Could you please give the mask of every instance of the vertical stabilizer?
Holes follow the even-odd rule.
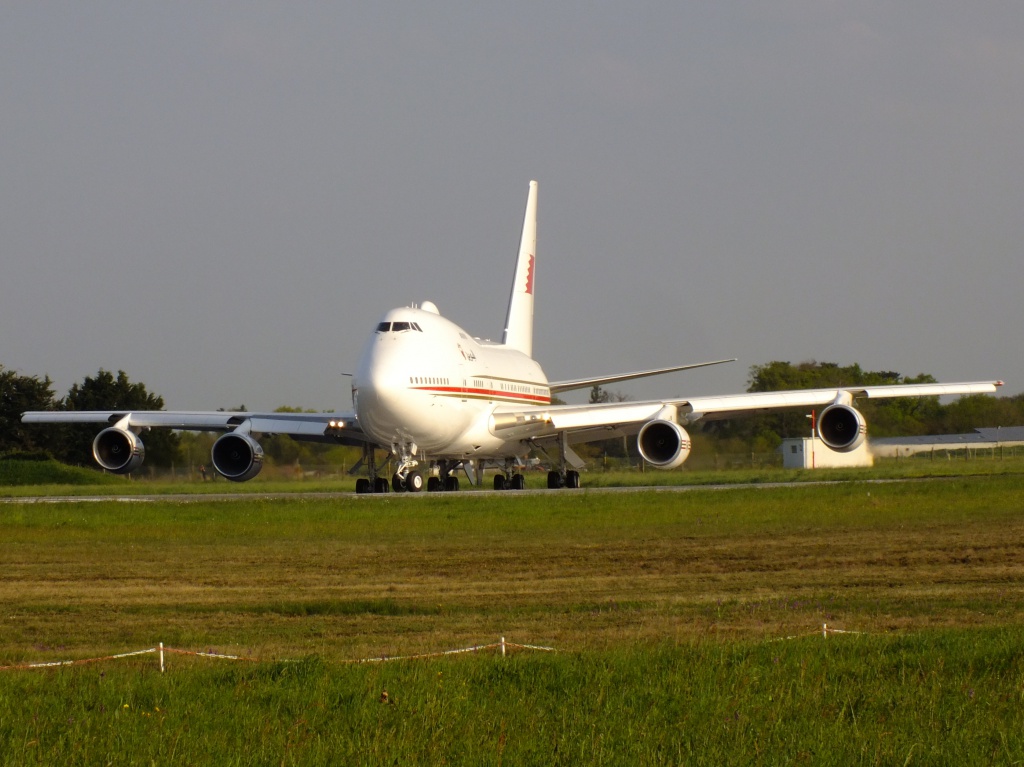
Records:
[[[537,197],[538,186],[537,181],[531,181],[514,279],[507,314],[502,344],[532,356],[532,346],[536,260]]]

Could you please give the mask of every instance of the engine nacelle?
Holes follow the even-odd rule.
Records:
[[[144,460],[145,452],[144,444],[138,436],[133,432],[116,427],[110,427],[102,431],[95,437],[92,448],[94,459],[105,470],[118,474],[128,474],[141,466]]]
[[[229,480],[239,482],[251,479],[260,473],[263,463],[263,450],[260,444],[249,435],[232,432],[224,435],[215,442],[212,449],[211,458],[213,465],[217,472]]]
[[[867,433],[867,427],[866,422],[859,411],[849,406],[840,404],[834,404],[825,409],[818,418],[817,425],[818,434],[823,443],[833,450],[840,452],[849,452],[858,448],[864,443]]]
[[[657,419],[648,422],[641,429],[637,437],[638,448],[641,455],[647,462],[659,469],[673,469],[682,465],[688,457],[691,449],[691,442],[687,433],[682,427],[672,421]]]

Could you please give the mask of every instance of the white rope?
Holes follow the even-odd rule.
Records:
[[[25,670],[80,665],[103,661],[121,659],[160,652],[161,673],[164,669],[163,661],[165,653],[215,659],[252,662],[264,662],[258,658],[205,651],[192,651],[167,647],[161,641],[158,651],[156,647],[142,650],[84,659],[4,665],[0,667],[0,671],[11,670]],[[554,652],[554,648],[508,642],[502,638],[501,642],[485,645],[476,645],[469,647],[437,652],[398,656],[382,656],[369,658],[339,661],[343,663],[375,663],[396,660],[408,660],[441,657],[502,648],[503,654],[506,648]],[[292,659],[265,661],[292,663],[299,661]]]

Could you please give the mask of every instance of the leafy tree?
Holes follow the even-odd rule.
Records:
[[[942,433],[967,433],[977,428],[1024,425],[1024,393],[1011,397],[999,398],[983,395],[964,396],[947,405],[943,410],[940,421]]]
[[[85,377],[81,383],[75,383],[62,402],[63,409],[75,411],[88,410],[162,410],[164,405],[162,397],[149,393],[143,383],[131,383],[124,371],[118,371],[116,378],[111,372],[100,369],[94,377]],[[146,448],[146,465],[167,467],[179,459],[179,438],[176,433],[165,429],[156,429],[141,435]],[[67,462],[85,465],[92,465],[92,443],[97,433],[94,425],[68,425],[65,430],[65,444],[61,458]]]
[[[21,423],[21,415],[24,411],[53,409],[55,405],[52,383],[48,376],[41,380],[37,377],[22,376],[11,370],[6,370],[0,365],[0,454],[18,451],[50,451],[53,447],[53,430],[36,425],[26,425]]]

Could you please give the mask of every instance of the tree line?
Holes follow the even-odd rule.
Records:
[[[132,382],[123,370],[115,374],[102,369],[72,386],[65,396],[57,397],[50,377],[25,376],[0,366],[0,456],[49,456],[68,464],[92,466],[92,442],[99,430],[98,424],[21,424],[21,413],[31,410],[163,410],[164,398],[149,392],[143,383]],[[873,437],[963,433],[984,427],[1024,425],[1024,394],[1005,397],[982,395],[963,396],[945,405],[936,397],[858,401]],[[750,367],[747,392],[854,386],[931,383],[936,379],[928,373],[907,377],[895,371],[865,371],[858,365],[841,366],[835,363],[812,361],[797,363],[774,361]],[[801,409],[699,423],[691,430],[712,443],[722,453],[772,452],[784,438],[805,436],[811,425]],[[181,433],[160,429],[145,433],[146,465],[152,467],[206,463],[215,435]],[[341,463],[352,460],[351,449],[299,442],[280,435],[261,440],[266,454],[277,465]],[[595,387],[590,396],[590,402],[622,401],[629,396]],[[607,455],[630,454],[629,440],[611,440],[602,448]],[[244,405],[228,409],[245,410]],[[279,411],[295,411],[283,406]]]

